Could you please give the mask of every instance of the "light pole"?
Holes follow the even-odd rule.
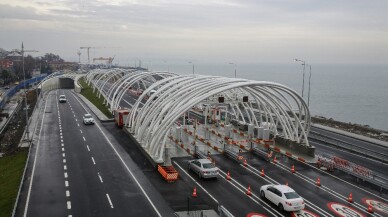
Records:
[[[191,61],[187,62],[193,65],[192,70],[194,76],[194,62]]]
[[[27,139],[29,139],[28,118],[27,100],[26,85],[25,67],[24,64],[24,53],[27,52],[39,52],[35,50],[27,50],[29,51],[24,50],[24,45],[22,41],[22,43],[21,50],[14,50],[17,52],[21,53],[22,57],[22,67],[24,83],[24,98],[25,102],[26,120],[26,133]]]
[[[309,65],[310,70],[309,73],[309,80],[308,95],[308,106],[309,108],[310,95],[310,91],[311,77],[311,65]]]
[[[305,78],[304,80],[305,76],[305,66],[306,64],[304,60],[296,59],[293,60],[297,62],[302,62],[303,68],[303,75],[302,90],[302,99],[304,95],[304,82]]]
[[[231,62],[228,64],[233,64],[234,65],[234,69],[235,79],[237,77],[236,70],[236,64]]]

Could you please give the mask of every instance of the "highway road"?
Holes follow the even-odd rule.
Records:
[[[117,127],[111,122],[102,123],[97,120],[95,125],[82,125],[82,115],[90,110],[69,90],[50,91],[46,100],[45,111],[42,119],[40,140],[38,144],[27,204],[25,211],[26,216],[52,216],[54,212],[60,216],[172,216],[173,211],[180,211],[202,209],[217,209],[218,205],[222,205],[235,216],[246,216],[251,213],[258,213],[268,216],[331,216],[362,217],[370,216],[379,217],[388,216],[388,193],[375,188],[364,182],[356,182],[355,178],[338,171],[330,173],[317,169],[315,166],[298,162],[286,157],[278,156],[278,163],[269,162],[251,153],[243,153],[248,163],[247,168],[240,162],[223,155],[213,155],[216,164],[220,169],[219,178],[210,180],[199,179],[197,175],[187,169],[187,163],[192,157],[181,157],[172,159],[173,164],[180,174],[180,179],[174,184],[165,182],[146,159],[139,149],[123,130]],[[276,206],[259,196],[259,187],[270,183],[283,184],[287,183],[306,199],[306,210],[301,213],[281,213]],[[365,164],[370,164],[382,171],[386,170],[387,166],[350,154],[325,147],[321,147],[317,143],[318,151],[330,153]],[[373,201],[379,209],[373,214],[367,212],[367,201]],[[127,103],[135,100],[132,95],[126,94],[121,106],[128,107]],[[57,103],[59,94],[66,94],[68,103]],[[198,198],[192,198],[191,195],[194,185],[197,189]],[[233,179],[229,182],[224,178],[229,170]],[[354,203],[346,202],[350,192],[353,196]],[[245,195],[250,184],[253,196]],[[318,187],[315,182],[319,176],[322,186]],[[294,174],[289,171],[293,164],[297,172]],[[264,177],[260,176],[261,168],[266,172]]]
[[[29,191],[25,212],[25,216],[168,216],[172,215],[172,211],[163,201],[159,192],[149,185],[142,174],[136,171],[137,167],[121,148],[114,139],[109,137],[109,132],[103,129],[99,121],[94,125],[84,125],[82,121],[82,115],[88,111],[70,90],[59,90],[49,92],[46,100],[45,111],[42,120],[42,129],[38,144]],[[59,94],[65,94],[68,99],[67,103],[58,103]]]

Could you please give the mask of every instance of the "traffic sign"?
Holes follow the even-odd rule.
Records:
[[[365,215],[364,215],[357,210],[351,207],[339,203],[333,202],[331,202],[327,204],[328,208],[338,216],[341,217],[365,217]]]
[[[388,214],[388,204],[383,202],[367,198],[363,198],[362,200],[365,204],[369,206],[370,204],[373,208],[373,210],[382,212]]]
[[[249,213],[245,216],[248,217],[267,217],[267,216],[262,214],[256,213]]]
[[[291,215],[293,217],[320,217],[317,214],[313,213],[310,211],[303,209],[305,210],[296,211],[292,212]]]

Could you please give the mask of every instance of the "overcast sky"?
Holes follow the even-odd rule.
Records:
[[[305,59],[312,63],[381,64],[388,62],[388,0],[382,0],[189,0],[32,0],[0,0],[0,47],[7,50],[20,47],[23,40],[26,49],[35,49],[41,51],[39,55],[49,52],[58,54],[67,60],[78,60],[77,52],[80,46],[106,47],[90,50],[91,58],[102,56],[106,57],[115,55],[121,61],[132,61],[136,58],[157,61],[188,61],[192,60],[208,62],[269,63],[288,63],[294,58]],[[86,50],[82,50],[81,61],[87,60]]]

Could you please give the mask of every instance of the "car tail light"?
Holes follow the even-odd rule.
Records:
[[[305,203],[302,199],[302,205]]]
[[[286,201],[285,203],[290,206],[292,206],[292,203]]]

